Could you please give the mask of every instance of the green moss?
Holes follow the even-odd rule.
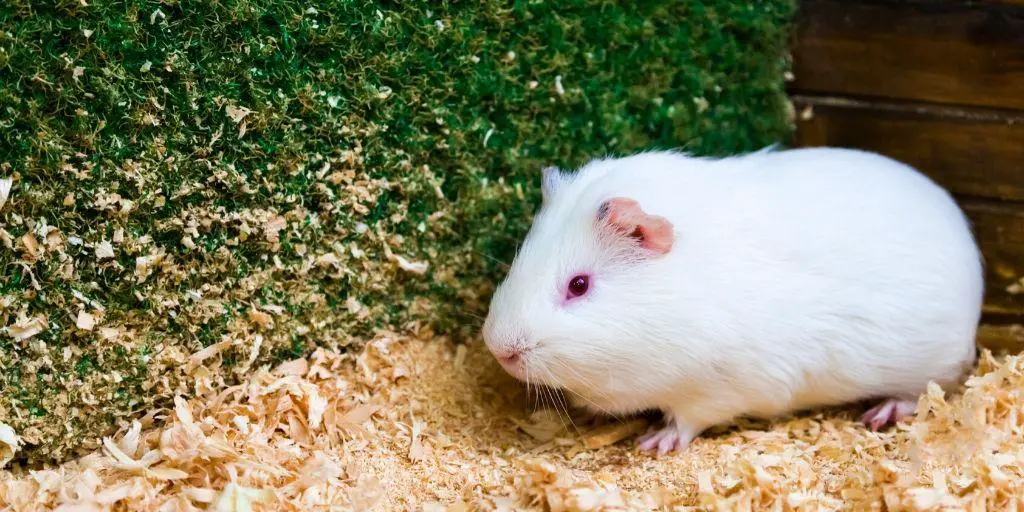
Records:
[[[0,212],[9,247],[0,254],[2,313],[9,332],[1,342],[0,421],[10,424],[29,443],[21,454],[30,462],[60,459],[90,446],[125,420],[190,388],[188,355],[226,340],[231,346],[204,363],[227,381],[244,372],[257,336],[263,340],[255,364],[296,357],[316,346],[344,347],[379,328],[407,328],[425,323],[454,336],[472,335],[491,289],[524,233],[538,198],[538,170],[546,165],[575,166],[594,156],[655,147],[681,147],[698,154],[730,154],[785,140],[789,133],[783,79],[792,0],[728,1],[405,2],[338,0],[312,3],[289,0],[89,0],[7,0],[0,10],[0,175],[15,178],[11,196]],[[426,275],[405,272],[385,257],[390,253],[431,264]],[[43,332],[19,341],[12,335],[35,318],[46,324]],[[76,328],[80,310],[97,318],[92,330]],[[99,244],[110,243],[114,257],[97,258]]]

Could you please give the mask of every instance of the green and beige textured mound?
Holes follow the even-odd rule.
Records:
[[[575,1],[406,2],[257,0],[6,0],[0,8],[0,312],[0,420],[23,441],[17,456],[25,464],[57,460],[98,446],[100,437],[199,386],[223,386],[263,365],[299,357],[319,346],[342,350],[382,329],[460,335],[474,331],[489,292],[526,227],[538,197],[537,176],[542,165],[576,166],[589,157],[653,147],[682,147],[697,154],[728,154],[785,140],[790,130],[784,89],[786,30],[794,8],[792,0],[635,2]]]

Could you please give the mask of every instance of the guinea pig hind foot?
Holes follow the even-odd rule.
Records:
[[[884,427],[895,424],[914,415],[916,410],[917,400],[896,399],[894,398],[885,400],[870,409],[860,417],[860,422],[873,431],[877,431]]]
[[[637,442],[641,451],[646,451],[657,450],[659,455],[664,455],[670,452],[682,452],[699,433],[699,430],[688,425],[672,420],[668,420],[665,426],[660,429],[653,429],[639,438]]]

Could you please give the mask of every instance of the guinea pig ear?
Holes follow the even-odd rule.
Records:
[[[618,235],[634,240],[643,248],[658,256],[666,255],[672,248],[674,241],[674,231],[672,223],[664,217],[648,214],[643,210],[637,201],[626,198],[612,198],[601,203],[597,215],[598,221],[608,226]]]
[[[542,170],[542,199],[547,202],[551,198],[564,182],[564,177],[561,171],[558,167],[551,166]]]

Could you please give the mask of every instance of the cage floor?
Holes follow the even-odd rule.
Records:
[[[32,471],[17,469],[0,474],[0,506],[21,510],[298,510],[399,509],[440,510],[500,509],[593,510],[693,507],[729,510],[867,510],[1016,509],[1024,498],[1023,358],[985,355],[967,386],[945,398],[935,389],[923,398],[914,422],[874,434],[853,421],[859,411],[852,408],[811,413],[771,423],[752,422],[704,434],[685,453],[658,457],[635,450],[634,435],[645,428],[645,419],[608,421],[566,416],[532,402],[524,389],[503,373],[479,344],[458,347],[445,340],[421,340],[383,334],[357,355],[321,351],[308,358],[251,374],[242,385],[222,389],[200,367],[194,372],[199,396],[176,400],[174,409],[155,412],[106,441],[101,451],[55,468]]]

